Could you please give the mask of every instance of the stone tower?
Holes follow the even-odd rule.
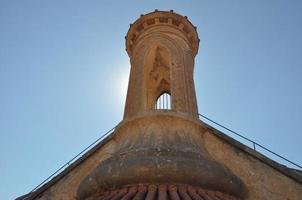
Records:
[[[185,199],[185,195],[175,192],[182,189],[185,194],[188,187],[196,197],[199,190],[201,195],[211,191],[218,191],[221,199],[240,198],[244,197],[246,190],[242,181],[223,165],[213,160],[203,145],[205,128],[198,120],[198,113],[193,78],[194,58],[197,53],[199,41],[196,29],[186,18],[173,12],[160,12],[156,11],[140,17],[135,23],[131,25],[126,37],[126,45],[131,64],[131,71],[124,115],[124,119],[116,130],[117,146],[112,157],[102,163],[85,178],[78,191],[78,200],[96,199],[104,196],[103,192],[114,190],[119,193],[130,187],[138,187],[147,199],[161,199],[159,195],[153,197],[152,191],[158,187],[158,191],[165,190],[162,195],[170,195],[170,197]],[[155,104],[159,97],[165,93],[170,94],[170,109],[156,109]],[[135,194],[131,198],[136,199]]]
[[[194,59],[198,51],[199,41],[196,29],[187,18],[172,12],[156,11],[142,16],[131,25],[126,37],[126,49],[131,61],[131,72],[123,120],[113,132],[57,175],[36,190],[18,198],[18,200],[156,200],[294,200],[302,200],[302,172],[285,167],[235,140],[199,120],[193,79]]]
[[[197,53],[199,41],[196,29],[186,18],[172,12],[155,12],[140,17],[135,23],[131,25],[126,37],[126,47],[131,63],[131,71],[128,91],[124,115],[126,119],[130,118],[139,114],[145,113],[153,110],[156,100],[161,94],[165,92],[171,95],[172,102],[171,103],[172,110],[177,113],[182,113],[194,118],[196,118],[198,113],[193,78],[194,58]]]

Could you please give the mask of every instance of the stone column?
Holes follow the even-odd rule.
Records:
[[[171,106],[173,111],[187,114],[196,117],[198,113],[193,78],[194,58],[197,53],[199,40],[195,27],[188,21],[186,17],[181,16],[172,12],[156,12],[146,15],[142,15],[135,23],[131,25],[126,37],[126,47],[131,63],[131,72],[124,115],[124,119],[152,110],[157,99],[163,92],[169,93],[172,99]]]

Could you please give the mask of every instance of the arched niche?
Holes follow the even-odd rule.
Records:
[[[147,109],[153,109],[156,102],[159,96],[164,93],[168,93],[171,94],[171,55],[167,48],[159,44],[153,44],[150,48],[144,58],[144,77],[146,93],[146,99]]]

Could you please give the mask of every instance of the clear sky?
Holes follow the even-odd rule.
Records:
[[[164,10],[172,10],[186,16],[196,26],[201,40],[199,52],[196,59],[194,76],[199,108],[199,112],[231,128],[300,164],[302,163],[301,129],[302,109],[302,1],[257,0],[253,1],[141,1],[78,1],[0,0],[0,7],[0,156],[0,199],[11,199],[28,192],[63,164],[122,119],[127,85],[130,67],[128,57],[125,51],[124,37],[129,27],[142,13],[147,13],[155,9]]]

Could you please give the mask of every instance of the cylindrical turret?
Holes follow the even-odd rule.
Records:
[[[193,78],[194,58],[197,53],[199,40],[195,27],[189,22],[187,18],[177,14],[172,11],[168,12],[156,11],[146,15],[142,15],[135,23],[131,25],[126,37],[126,49],[131,61],[131,71],[125,109],[124,118],[128,118],[155,109],[155,105],[158,98],[164,93],[171,95],[171,109],[176,112],[185,113],[197,118],[197,106]]]

